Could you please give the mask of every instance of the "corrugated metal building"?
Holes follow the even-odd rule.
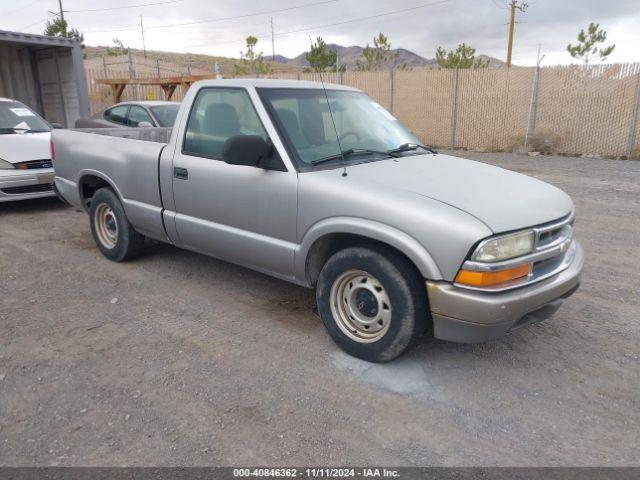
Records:
[[[0,30],[0,97],[7,97],[21,101],[37,111],[51,123],[58,123],[67,127],[73,127],[77,119],[89,114],[88,96],[80,43],[73,39],[4,31]]]

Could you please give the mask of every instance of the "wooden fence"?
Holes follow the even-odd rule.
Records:
[[[616,157],[628,156],[632,151],[638,152],[640,137],[640,63],[588,66],[567,66],[535,68],[491,68],[475,70],[428,70],[327,73],[322,76],[325,83],[340,83],[361,89],[390,111],[424,142],[439,148],[460,148],[484,151],[501,151],[518,149],[541,150],[566,154],[597,154]],[[94,83],[97,78],[128,76],[128,70],[87,70],[92,112],[111,104],[110,88]],[[154,86],[127,86],[122,99],[163,99],[162,89]],[[318,73],[279,74],[277,78],[320,81]],[[186,92],[179,86],[174,95],[173,100],[181,100]],[[153,78],[154,72],[144,72],[138,77]]]

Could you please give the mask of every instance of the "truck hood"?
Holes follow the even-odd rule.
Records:
[[[50,159],[50,132],[38,132],[32,133],[0,134],[0,158],[11,163],[16,163],[33,160]]]
[[[567,215],[573,210],[573,203],[569,196],[556,187],[528,176],[490,165],[457,157],[440,154],[413,156],[361,164],[348,167],[349,181],[377,184],[375,188],[382,189],[389,188],[407,191],[439,201],[464,211],[482,221],[495,233],[510,231],[545,223]]]

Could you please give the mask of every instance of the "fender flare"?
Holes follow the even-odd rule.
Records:
[[[88,176],[94,176],[100,178],[106,182],[113,190],[116,194],[120,201],[124,204],[123,200],[124,198],[114,182],[110,177],[103,173],[92,169],[84,169],[79,172],[77,185],[79,198],[82,200],[82,187],[83,179]],[[86,205],[82,204],[83,208],[86,210]]]
[[[442,275],[436,262],[426,249],[414,238],[402,231],[385,224],[356,217],[349,217],[343,216],[324,219],[312,225],[305,233],[295,252],[294,266],[295,276],[299,283],[309,285],[309,280],[307,276],[307,258],[312,247],[317,240],[329,234],[351,234],[358,235],[382,242],[397,249],[409,258],[419,270],[423,277],[432,280],[442,280]]]

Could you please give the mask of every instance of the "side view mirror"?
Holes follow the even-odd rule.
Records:
[[[150,123],[151,122],[146,121],[140,121],[137,126],[140,128],[149,128],[154,126]]]
[[[222,155],[224,162],[232,165],[239,165],[259,167],[261,159],[265,159],[270,157],[274,148],[260,136],[256,135],[237,135],[229,138],[224,142]]]
[[[56,122],[52,123],[51,122],[51,126],[55,129],[61,129],[65,128],[59,123],[54,123]]]

